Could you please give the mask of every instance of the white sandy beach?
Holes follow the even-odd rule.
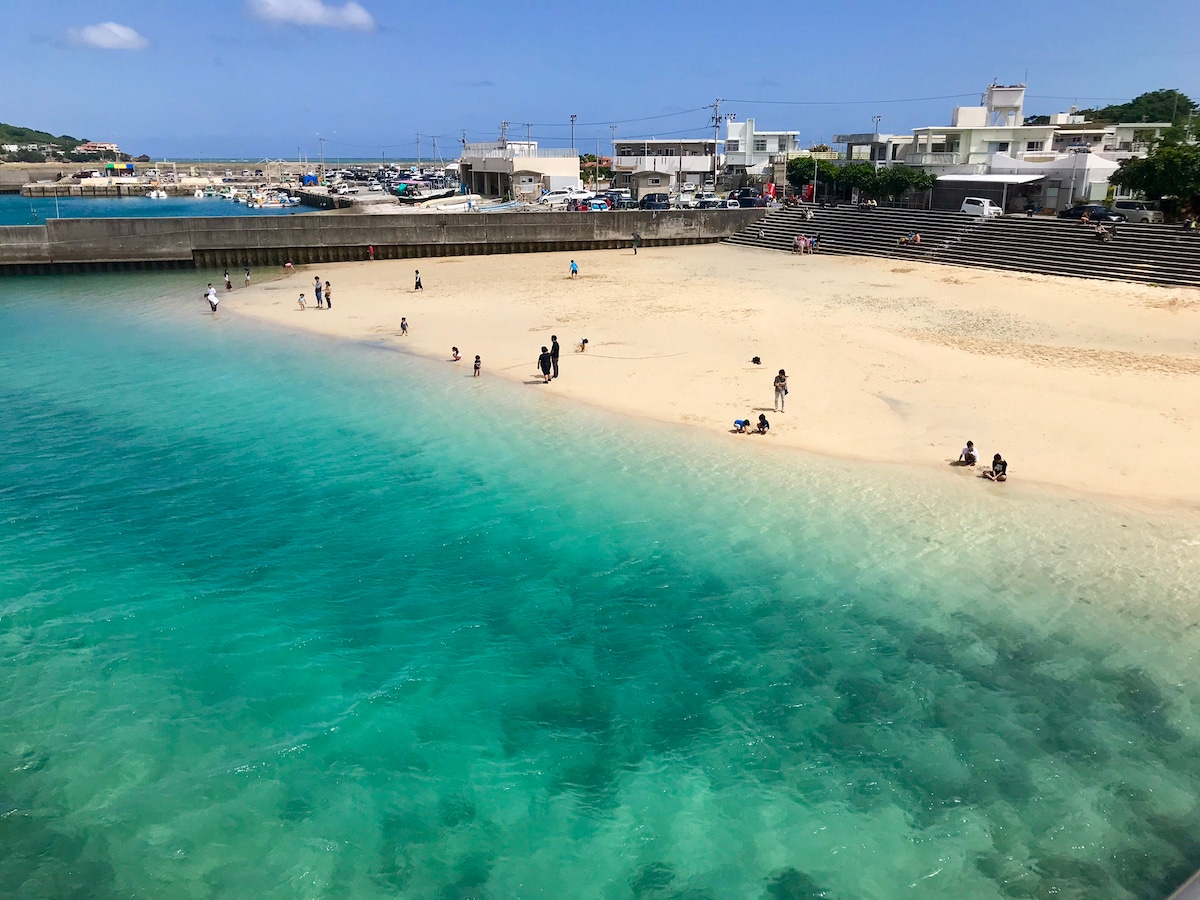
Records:
[[[983,464],[999,451],[1009,463],[1012,480],[1129,500],[1193,507],[1200,503],[1200,291],[926,265],[881,259],[789,255],[721,245],[626,250],[366,262],[300,267],[291,275],[223,295],[222,314],[228,310],[282,325],[341,337],[379,339],[432,358],[449,360],[451,345],[460,347],[462,363],[447,362],[447,377],[469,376],[474,354],[482,355],[484,378],[504,378],[618,412],[729,433],[733,419],[765,411],[773,427],[768,437],[728,435],[754,453],[772,447],[795,447],[844,458],[931,467],[957,479],[975,476],[978,470],[950,467],[967,438],[975,441]],[[562,343],[561,377],[547,387],[535,373],[536,355],[553,333]],[[772,412],[772,378],[780,367],[790,376],[786,413]],[[333,311],[313,309],[313,276],[333,283]],[[420,268],[426,290],[413,292],[413,271]],[[303,290],[311,307],[300,313],[295,299]],[[571,258],[581,266],[578,280],[567,277]],[[581,337],[589,338],[587,354],[573,352]],[[407,316],[411,333],[401,338],[400,317]],[[983,482],[979,489],[1006,490]]]

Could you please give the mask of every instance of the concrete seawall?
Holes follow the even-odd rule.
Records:
[[[363,260],[372,245],[379,259],[618,248],[629,245],[633,231],[640,233],[646,246],[717,242],[747,227],[765,215],[765,209],[738,210],[640,211],[597,213],[532,213],[365,215],[350,214],[220,218],[77,219],[50,220],[43,226],[0,226],[0,274],[117,270],[121,269],[261,266]]]

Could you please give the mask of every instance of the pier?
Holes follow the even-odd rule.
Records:
[[[51,219],[45,225],[0,227],[0,274],[30,274],[140,269],[254,267],[366,260],[371,246],[377,259],[610,249],[630,246],[632,233],[639,232],[646,247],[718,242],[760,220],[766,209],[726,210],[627,211],[590,213],[513,213],[361,214],[172,218],[106,219]]]

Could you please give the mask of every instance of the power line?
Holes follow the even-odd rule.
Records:
[[[739,99],[730,99],[726,102],[759,105],[825,106],[890,104],[924,102],[938,100],[960,99],[966,97],[979,97],[979,91],[974,91],[967,93],[926,97],[874,100],[838,100],[804,101],[755,100]]]

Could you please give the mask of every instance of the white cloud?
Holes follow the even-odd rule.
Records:
[[[316,26],[367,31],[374,30],[376,22],[370,13],[358,3],[352,0],[341,6],[330,5],[319,0],[249,0],[251,9],[254,15],[265,21],[310,26]]]
[[[149,46],[149,41],[132,28],[113,22],[105,22],[78,29],[71,29],[68,34],[73,43],[108,50],[140,50]]]

